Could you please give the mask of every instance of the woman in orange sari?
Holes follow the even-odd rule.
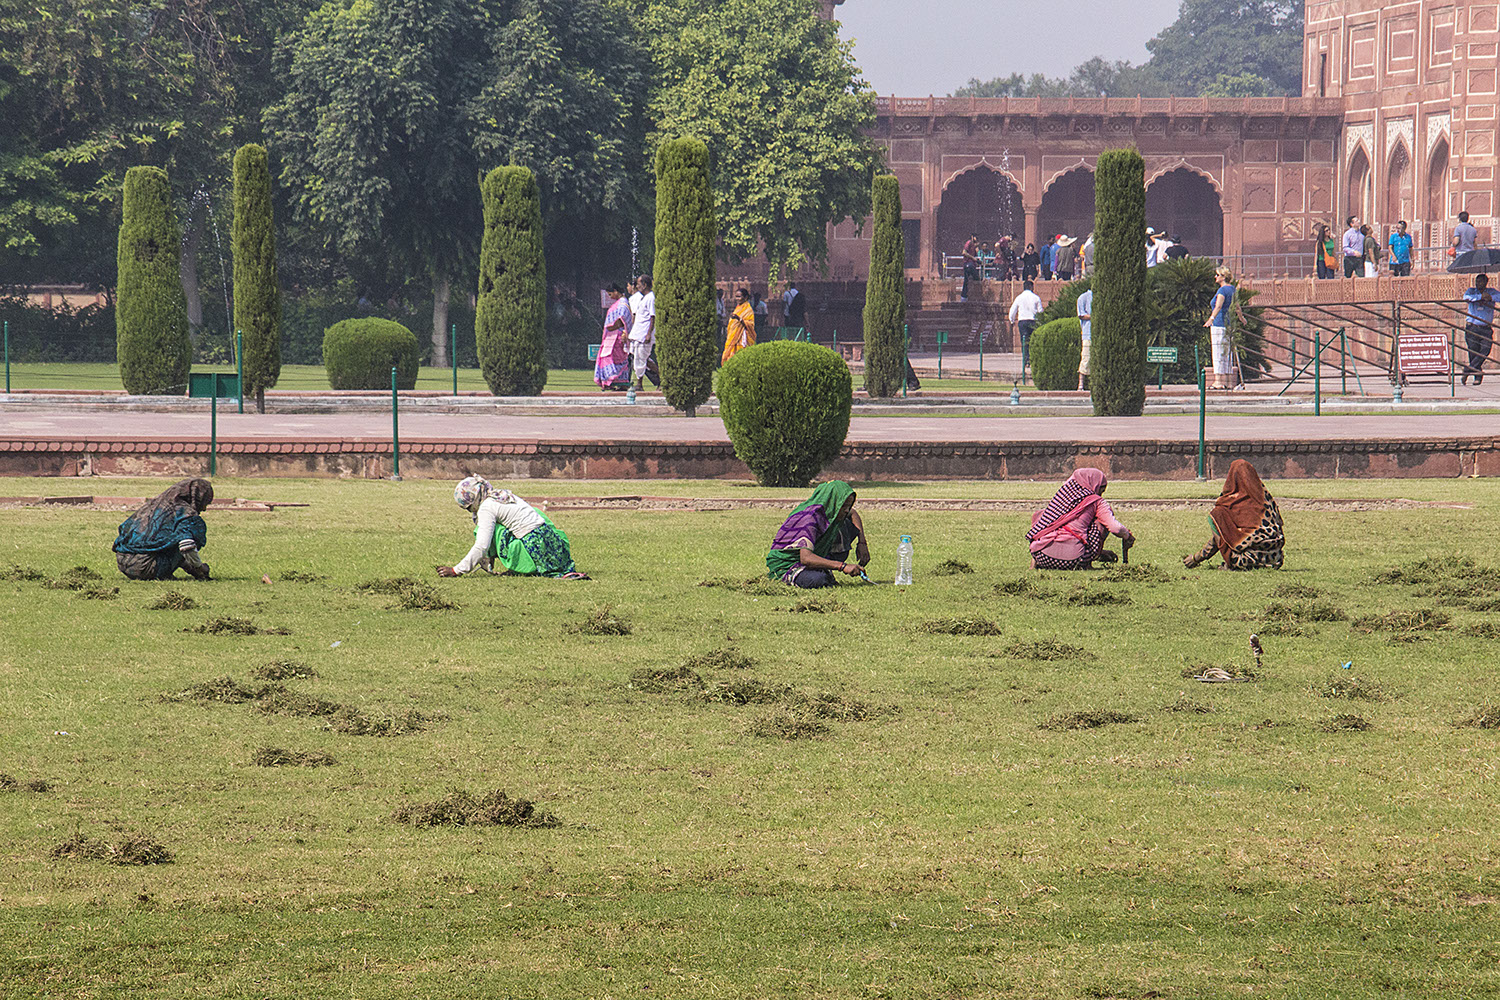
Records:
[[[721,364],[726,363],[738,351],[754,345],[756,341],[755,324],[755,316],[747,289],[742,288],[737,291],[737,305],[729,319],[725,345],[721,359]]]
[[[1193,568],[1219,554],[1224,558],[1222,568],[1232,570],[1282,567],[1284,543],[1283,522],[1276,503],[1264,486],[1253,466],[1245,460],[1235,460],[1231,464],[1223,491],[1210,513],[1213,530],[1212,538],[1198,553],[1182,558],[1186,567]]]

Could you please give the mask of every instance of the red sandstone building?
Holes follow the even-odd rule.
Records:
[[[1039,245],[1057,233],[1084,236],[1093,228],[1093,167],[1103,149],[1135,145],[1147,159],[1147,222],[1178,236],[1196,256],[1260,257],[1280,274],[1311,271],[1310,233],[1320,220],[1339,228],[1350,213],[1387,231],[1400,218],[1408,221],[1419,245],[1444,246],[1458,210],[1469,211],[1483,241],[1491,239],[1497,189],[1497,71],[1500,67],[1500,5],[1484,2],[1309,0],[1306,10],[1304,91],[1297,98],[879,99],[874,135],[901,184],[910,277],[937,276],[945,254],[956,254],[971,231],[990,241],[1007,232]],[[863,278],[869,255],[868,235],[847,221],[830,232],[830,265],[834,279]],[[844,0],[824,0],[827,12]]]

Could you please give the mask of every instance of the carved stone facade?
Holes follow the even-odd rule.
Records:
[[[901,185],[910,270],[935,275],[945,254],[956,254],[970,230],[991,242],[1005,230],[1038,246],[1059,232],[1082,238],[1093,228],[1093,167],[1103,150],[1134,145],[1146,159],[1148,223],[1176,234],[1197,255],[1278,253],[1302,250],[1314,222],[1331,217],[1343,108],[1338,100],[1313,98],[1191,99],[881,98],[874,134]],[[831,262],[835,275],[860,275],[868,259],[868,236],[847,222],[830,232]]]
[[[1500,149],[1497,78],[1500,68],[1500,6],[1493,0],[1311,0],[1306,4],[1304,95],[1336,98],[1343,104],[1345,125],[1339,157],[1338,214],[1354,214],[1387,230],[1398,218],[1407,220],[1420,243],[1443,246],[1458,211],[1468,211],[1484,239],[1493,240],[1493,217],[1497,209],[1497,153]]]

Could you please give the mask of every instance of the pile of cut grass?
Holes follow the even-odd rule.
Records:
[[[1113,710],[1085,710],[1053,715],[1039,725],[1040,729],[1056,731],[1091,729],[1109,725],[1135,723],[1140,721],[1138,716]]]
[[[455,610],[460,606],[442,594],[430,583],[407,576],[373,580],[356,585],[355,590],[360,592],[385,595],[395,597],[395,602],[390,606],[392,610]]]
[[[174,863],[174,854],[159,843],[143,834],[131,834],[116,842],[109,842],[77,832],[51,849],[50,856],[54,858],[69,858],[79,860],[97,860],[116,865],[153,865]]]
[[[1322,721],[1318,727],[1321,731],[1329,733],[1348,732],[1361,732],[1370,730],[1373,726],[1368,720],[1357,714],[1346,713],[1333,716]]]
[[[119,587],[108,587],[100,585],[93,585],[80,588],[75,591],[75,597],[79,599],[94,600],[115,600],[119,598]]]
[[[994,586],[993,591],[998,596],[1018,596],[1041,600],[1047,599],[1051,593],[1047,588],[1041,586],[1033,579],[1023,576],[1011,581],[1002,582]]]
[[[251,764],[260,767],[321,767],[338,765],[338,761],[330,755],[320,751],[292,751],[275,747],[264,747],[257,750],[251,757]]]
[[[395,810],[391,817],[393,821],[422,828],[442,826],[501,826],[532,829],[561,827],[561,821],[551,813],[537,809],[531,800],[510,797],[505,791],[499,789],[476,796],[465,790],[454,790],[442,798],[429,802],[410,803]]]
[[[974,571],[971,565],[965,561],[953,559],[947,559],[935,566],[932,571],[933,576],[948,576],[972,574]]]
[[[1097,589],[1085,584],[1075,585],[1069,592],[1058,595],[1057,599],[1065,605],[1081,607],[1092,607],[1133,604],[1130,594],[1110,589]]]
[[[581,622],[573,626],[570,630],[577,634],[592,636],[628,636],[634,632],[628,619],[623,616],[615,614],[608,604],[595,609]]]
[[[1211,706],[1187,697],[1184,693],[1180,693],[1176,701],[1163,707],[1165,711],[1176,713],[1205,714],[1213,714],[1216,710]]]
[[[768,683],[754,678],[737,678],[706,685],[702,692],[702,698],[707,701],[731,705],[770,704],[786,701],[796,695],[795,689],[788,685]]]
[[[754,659],[730,647],[720,647],[704,653],[691,656],[684,661],[683,667],[690,670],[723,669],[739,670],[750,669],[756,665]]]
[[[1463,630],[1464,634],[1472,637],[1495,640],[1500,638],[1500,622],[1488,622],[1471,623],[1465,626]]]
[[[1390,692],[1379,683],[1348,672],[1341,671],[1332,675],[1320,684],[1313,687],[1314,692],[1321,697],[1380,702],[1388,700],[1391,696]]]
[[[827,738],[833,731],[826,722],[809,714],[782,705],[778,705],[752,719],[747,727],[747,733],[755,737],[790,741]]]
[[[265,681],[277,682],[294,679],[307,678],[316,678],[320,675],[316,670],[300,662],[286,659],[279,659],[256,668],[252,672],[252,676]]]
[[[32,567],[12,563],[0,572],[0,580],[15,582],[39,582],[47,579],[46,574],[42,571]]]
[[[98,573],[85,565],[79,565],[71,568],[53,579],[46,579],[42,580],[42,586],[49,589],[60,589],[74,591],[81,591],[102,581],[102,576]]]
[[[1391,633],[1391,642],[1408,642],[1417,641],[1426,637],[1423,633],[1447,630],[1453,621],[1448,613],[1434,609],[1419,608],[1411,610],[1398,610],[1379,615],[1364,616],[1353,621],[1352,626],[1354,630],[1364,634],[1370,634],[1378,631]]]
[[[1286,600],[1312,600],[1324,596],[1324,592],[1319,587],[1298,583],[1285,583],[1277,586],[1270,592],[1270,596]]]
[[[313,583],[327,580],[326,576],[312,573],[294,570],[282,571],[278,576],[278,579],[285,582]]]
[[[787,610],[791,613],[803,613],[822,614],[839,613],[846,610],[846,605],[836,597],[828,594],[812,594],[800,598],[791,606]]]
[[[632,672],[629,685],[633,689],[650,693],[679,693],[704,690],[705,683],[701,675],[687,666],[671,668],[642,668]]]
[[[1343,610],[1329,602],[1307,599],[1294,601],[1274,600],[1265,605],[1260,613],[1258,630],[1261,634],[1291,637],[1300,637],[1312,634],[1309,624],[1334,622],[1347,620],[1348,616]]]
[[[1495,729],[1500,729],[1500,705],[1490,703],[1482,705],[1467,717],[1455,723],[1455,726],[1490,730]]]
[[[1105,567],[1100,573],[1098,579],[1111,583],[1137,583],[1148,585],[1170,582],[1172,578],[1167,572],[1149,563],[1127,564],[1120,563]]]
[[[145,606],[145,610],[167,610],[178,611],[191,610],[197,607],[197,603],[192,597],[174,589],[162,594],[155,600]]]
[[[13,792],[26,791],[36,793],[46,793],[52,791],[53,785],[49,780],[41,779],[21,780],[7,773],[0,772],[0,792]]]
[[[1403,585],[1429,585],[1440,584],[1455,580],[1463,580],[1482,589],[1500,589],[1500,568],[1479,565],[1471,556],[1454,556],[1450,557],[1426,557],[1417,561],[1376,573],[1373,578],[1375,583]]]
[[[700,587],[724,589],[755,596],[769,596],[786,595],[791,589],[789,584],[779,580],[774,580],[764,574],[744,580],[738,580],[725,577],[716,577],[704,579],[696,585]]]
[[[184,628],[183,631],[193,633],[219,635],[249,636],[254,635],[290,635],[289,629],[258,626],[252,619],[230,616],[218,616],[207,620],[201,625]]]
[[[1054,639],[1046,639],[1034,641],[1017,641],[1004,648],[999,654],[1010,658],[1045,661],[1073,659],[1092,660],[1095,656],[1082,647],[1061,642]]]
[[[267,683],[257,687],[248,687],[227,676],[159,695],[158,701],[234,704],[250,704],[264,715],[323,719],[325,728],[346,735],[388,737],[422,731],[443,718],[441,714],[427,714],[414,710],[393,713],[363,709],[290,690],[280,683]]]
[[[918,626],[918,630],[925,633],[939,635],[980,636],[995,636],[1003,634],[1001,627],[992,620],[978,617],[945,617],[924,622]]]

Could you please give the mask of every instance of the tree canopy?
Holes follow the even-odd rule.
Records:
[[[1050,78],[1038,73],[1026,78],[1019,74],[982,81],[976,78],[954,92],[954,96],[1001,97],[1038,97],[1157,96],[1164,95],[1233,97],[1299,95],[1302,88],[1303,0],[1182,0],[1177,20],[1145,44],[1152,57],[1139,67],[1126,61],[1110,62],[1097,56],[1076,67],[1069,77]]]

